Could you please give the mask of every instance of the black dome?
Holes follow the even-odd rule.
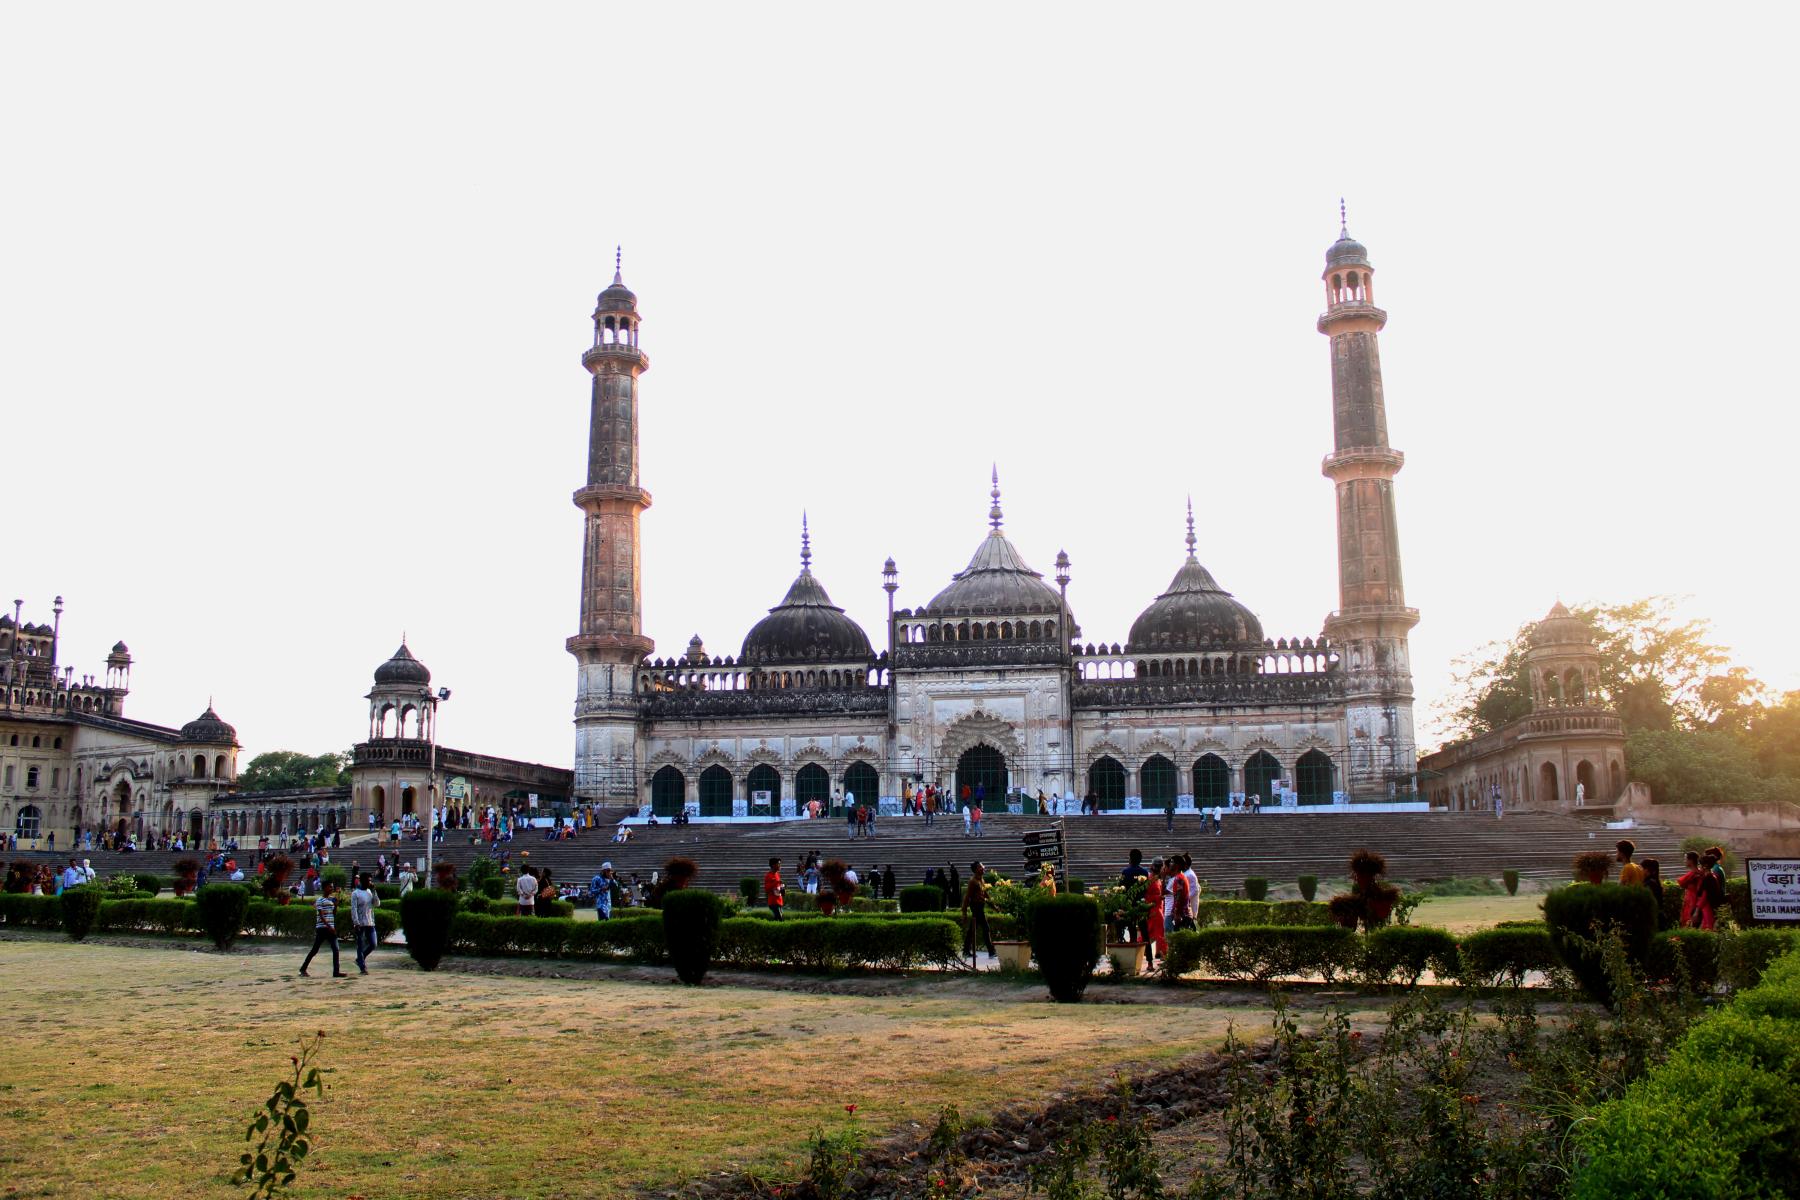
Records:
[[[201,716],[181,727],[180,736],[182,742],[237,745],[234,727],[223,721],[210,705]]]
[[[782,601],[749,631],[743,644],[740,660],[744,664],[769,666],[832,663],[872,659],[873,650],[866,632],[831,601],[825,590],[805,564],[801,571]]]
[[[615,277],[611,284],[598,295],[598,309],[603,312],[635,312],[636,296],[622,281],[622,254],[616,257]]]
[[[1217,649],[1263,643],[1264,635],[1259,620],[1249,609],[1220,588],[1206,569],[1191,553],[1166,590],[1141,613],[1130,630],[1128,653]]]
[[[400,684],[429,685],[431,678],[430,670],[412,655],[404,641],[391,658],[376,669],[374,679],[376,684]]]
[[[953,582],[931,600],[924,611],[935,616],[966,615],[980,613],[1034,614],[1057,615],[1061,610],[1061,598],[1058,591],[1045,582],[1040,574],[1030,568],[1000,530],[996,527],[984,539],[965,569],[953,577]]]
[[[1366,248],[1344,232],[1336,242],[1328,249],[1326,261],[1328,268],[1343,265],[1369,265]]]

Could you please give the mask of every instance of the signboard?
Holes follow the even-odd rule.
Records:
[[[1746,865],[1753,918],[1757,920],[1800,921],[1800,859],[1746,859]]]
[[[469,796],[469,785],[465,776],[453,776],[446,781],[445,794],[447,799],[458,802],[467,800]]]
[[[535,793],[528,793],[528,806],[533,809],[537,808],[539,804],[539,796]]]
[[[750,798],[753,806],[761,808],[771,807],[773,796],[772,790],[757,790],[750,793]]]
[[[1026,831],[1021,837],[1024,864],[1027,870],[1037,871],[1046,861],[1060,867],[1064,864],[1063,834],[1060,828]]]

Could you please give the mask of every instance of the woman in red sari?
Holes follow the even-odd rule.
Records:
[[[1148,878],[1145,898],[1148,908],[1145,926],[1148,965],[1154,970],[1158,956],[1166,956],[1167,950],[1166,934],[1163,916],[1163,861],[1159,858],[1152,862]]]
[[[1683,896],[1680,920],[1682,928],[1695,927],[1698,923],[1698,915],[1701,900],[1700,893],[1703,880],[1698,852],[1688,851],[1686,855],[1686,870],[1676,881],[1683,891]]]

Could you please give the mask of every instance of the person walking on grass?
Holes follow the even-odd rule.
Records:
[[[360,974],[367,974],[367,960],[376,948],[378,940],[374,913],[377,905],[377,897],[372,888],[369,873],[363,872],[357,878],[358,886],[351,892],[351,908],[356,947],[356,961]]]
[[[342,970],[337,942],[336,919],[335,882],[326,881],[314,903],[315,915],[315,936],[314,941],[299,970],[299,976],[308,977],[308,968],[313,958],[323,946],[329,946],[333,963],[333,977],[348,977]]]
[[[996,953],[989,930],[985,910],[987,895],[984,864],[978,860],[971,864],[971,876],[962,900],[961,913],[966,922],[965,931],[964,952],[972,958],[975,953],[977,934],[990,957]]]
[[[769,870],[764,874],[762,882],[764,899],[774,919],[779,920],[783,917],[785,887],[781,876],[781,859],[772,856],[769,860]]]

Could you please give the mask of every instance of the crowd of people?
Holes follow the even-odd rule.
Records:
[[[1723,864],[1727,852],[1716,844],[1701,851],[1687,851],[1685,855],[1686,869],[1673,883],[1682,890],[1682,901],[1677,921],[1682,928],[1715,929],[1718,914],[1727,904],[1726,877]],[[1655,897],[1658,926],[1667,928],[1670,924],[1663,901],[1665,883],[1662,877],[1660,861],[1652,856],[1635,862],[1635,844],[1629,840],[1619,840],[1615,846],[1615,859],[1619,865],[1619,884],[1647,887]]]

